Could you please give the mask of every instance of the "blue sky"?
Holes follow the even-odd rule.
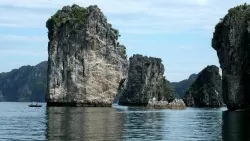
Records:
[[[226,14],[228,9],[245,2],[250,3],[250,0],[66,0],[0,0],[0,72],[6,72],[24,65],[35,65],[42,61],[47,60],[47,30],[45,26],[46,20],[65,5],[71,5],[74,3],[86,7],[95,4],[102,10],[107,17],[109,22],[120,31],[121,37],[120,42],[126,46],[128,56],[138,53],[149,56],[158,57],[162,58],[165,68],[165,74],[169,81],[177,81],[185,79],[192,73],[197,73],[207,66],[213,64],[219,66],[218,59],[216,53],[211,46],[211,40],[215,24]]]

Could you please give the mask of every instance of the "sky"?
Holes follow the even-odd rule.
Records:
[[[170,81],[179,81],[187,78],[193,73],[198,73],[208,65],[215,65],[219,66],[218,59],[216,52],[211,46],[211,41],[214,31],[214,27],[227,12],[231,8],[244,3],[250,3],[250,0],[0,0],[0,72],[7,72],[13,69],[18,68],[24,65],[35,65],[42,61],[47,60],[48,56],[47,50],[48,46],[47,30],[45,26],[46,21],[58,10],[67,5],[77,4],[84,7],[91,5],[98,5],[109,21],[121,34],[120,43],[126,45],[128,57],[134,54],[141,54],[154,57],[162,58],[165,69],[165,76]]]

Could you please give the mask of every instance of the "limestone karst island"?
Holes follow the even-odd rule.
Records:
[[[5,59],[10,54],[15,54],[20,61],[30,62],[34,59],[33,64],[7,71],[9,66],[18,66],[20,62],[11,63],[11,59],[2,61],[4,67],[0,67],[0,120],[0,140],[55,140],[118,141],[123,140],[128,141],[179,140],[183,141],[202,140],[244,141],[250,140],[250,125],[248,120],[250,116],[250,5],[243,3],[223,0],[219,1],[211,0],[162,1],[158,0],[138,1],[112,1],[112,7],[110,1],[57,1],[29,1],[21,0],[15,3],[4,0],[0,4],[0,13],[10,13],[10,15],[2,15],[0,19],[0,42],[3,46],[0,52]],[[38,47],[41,41],[47,45],[43,47],[46,55],[40,58],[42,51],[23,53],[21,49],[10,51],[14,43],[17,47],[25,41],[31,45],[25,45],[28,49],[34,42]],[[9,31],[18,34],[30,34],[32,38],[8,35]],[[39,27],[43,29],[41,33],[47,40],[40,39],[33,34],[38,32]],[[212,16],[219,17],[215,22]],[[37,21],[42,20],[43,27]],[[41,62],[36,65],[38,59],[34,58],[39,58]],[[129,25],[134,27],[128,30]],[[209,40],[208,44],[203,38]],[[32,58],[27,57],[28,53]],[[17,43],[11,41],[15,39]],[[187,47],[182,45],[187,43]],[[211,64],[214,60],[215,64]]]
[[[103,107],[112,105],[118,89],[120,81],[125,78],[128,64],[126,52],[126,48],[118,42],[119,32],[108,23],[106,18],[97,6],[90,6],[86,8],[80,7],[77,4],[72,6],[65,6],[49,19],[46,24],[48,30],[49,44],[48,49],[49,53],[48,66],[48,86],[46,99],[48,106],[58,105],[65,106],[98,106]]]
[[[118,42],[119,35],[119,31],[113,28],[99,8],[95,5],[86,8],[76,5],[65,6],[49,19],[46,24],[48,30],[49,44],[48,49],[49,53],[48,66],[48,84],[46,100],[48,106],[64,106],[111,107],[117,94],[120,105],[153,106],[171,108],[185,108],[185,103],[181,100],[175,100],[173,89],[163,75],[164,73],[164,67],[161,59],[157,58],[148,57],[140,55],[133,55],[127,62],[126,47]]]
[[[117,41],[120,35],[118,30],[113,28],[99,8],[95,5],[86,8],[75,5],[64,7],[56,13],[47,21],[48,35],[49,40],[48,49],[49,53],[48,66],[47,92],[46,99],[48,106],[90,106],[99,107],[112,106],[114,100],[117,94],[119,105],[135,106],[147,106],[173,108],[185,108],[184,102],[176,97],[172,87],[169,82],[164,76],[164,68],[160,58],[149,57],[140,55],[134,55],[127,62],[126,47]],[[240,6],[230,9],[228,14],[216,25],[212,45],[217,52],[222,70],[222,80],[219,72],[219,68],[215,66],[209,66],[199,73],[197,79],[186,92],[184,100],[187,106],[204,107],[219,107],[223,105],[222,97],[229,110],[234,110],[248,108],[249,104],[248,96],[248,81],[249,73],[248,48],[248,13],[248,5],[245,4]]]

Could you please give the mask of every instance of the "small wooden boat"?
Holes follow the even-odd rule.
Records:
[[[28,106],[30,107],[42,107],[42,105],[36,104],[38,103],[34,104],[33,103]]]

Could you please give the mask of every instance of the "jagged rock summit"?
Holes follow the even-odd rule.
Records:
[[[48,47],[48,85],[46,98],[48,106],[111,106],[114,100],[120,81],[126,76],[127,63],[126,48],[118,43],[119,32],[108,23],[106,18],[99,8],[96,6],[90,6],[86,8],[75,5],[70,6],[65,6],[54,15],[47,21],[46,26],[48,29],[48,36],[49,40]]]
[[[223,99],[229,110],[245,109],[250,108],[250,47],[250,5],[245,4],[230,9],[225,17],[216,25],[215,30],[212,41],[212,46],[217,52],[217,53],[222,71],[222,79]]]
[[[188,90],[185,95],[184,100],[187,106],[196,107],[221,107],[223,104],[221,93],[221,77],[219,73],[219,69],[217,66],[211,65],[212,66],[208,66],[199,73],[197,78]]]
[[[119,105],[134,106],[147,106],[152,98],[155,101],[165,101],[169,102],[173,100],[174,98],[174,91],[170,84],[165,78],[163,75],[164,73],[164,67],[160,58],[149,57],[140,55],[133,55],[129,60],[129,66],[128,75],[126,79],[123,84],[121,84],[123,87],[119,101]]]

